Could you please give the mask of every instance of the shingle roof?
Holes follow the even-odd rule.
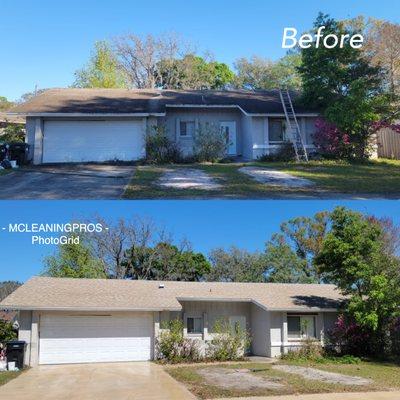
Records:
[[[13,113],[29,114],[34,113],[72,113],[105,114],[165,113],[168,106],[186,105],[203,106],[238,106],[248,114],[282,114],[283,110],[278,90],[249,91],[243,90],[222,91],[210,90],[154,90],[140,89],[136,90],[120,89],[74,89],[50,89],[24,103],[18,105],[8,112]],[[301,107],[296,107],[297,113],[311,113],[315,111]]]
[[[277,310],[336,309],[344,299],[334,285],[306,284],[243,283],[201,282],[172,282],[117,280],[34,277],[16,290],[0,303],[0,307],[18,309],[70,309],[89,310],[93,309],[106,310],[178,310],[182,308],[180,301],[200,300],[229,301],[251,301],[266,309]]]

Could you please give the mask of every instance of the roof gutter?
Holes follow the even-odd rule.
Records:
[[[190,104],[166,104],[165,107],[168,108],[226,108],[235,108],[240,110],[243,114],[247,116],[258,117],[285,117],[285,113],[250,113],[246,111],[240,106],[235,104],[219,105],[212,105]],[[317,117],[321,115],[315,112],[305,113],[297,113],[296,111],[296,116],[301,117]]]
[[[10,310],[27,311],[98,311],[121,312],[142,312],[165,311],[182,311],[182,307],[157,307],[129,308],[101,307],[46,307],[24,306],[12,306],[1,304],[0,305],[1,308]]]
[[[177,297],[176,299],[179,301],[193,301],[212,302],[252,302],[252,298],[225,298],[205,297]]]
[[[154,116],[158,117],[165,116],[167,113],[69,113],[35,112],[25,112],[27,113],[19,112],[9,112],[5,115],[14,116],[37,117],[143,117]]]

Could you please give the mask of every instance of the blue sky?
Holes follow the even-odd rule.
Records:
[[[1,245],[0,268],[0,281],[14,279],[23,281],[42,271],[42,260],[45,255],[51,254],[56,250],[56,246],[32,246],[30,234],[7,233],[1,229],[11,223],[60,223],[80,219],[89,219],[96,214],[108,219],[128,218],[135,215],[152,219],[156,224],[170,232],[178,241],[185,238],[192,242],[194,249],[208,254],[211,248],[234,245],[251,250],[263,250],[265,242],[279,229],[280,223],[295,216],[310,215],[323,210],[330,210],[337,205],[344,205],[354,210],[379,216],[391,216],[396,224],[400,224],[399,201],[350,201],[346,202],[332,201],[123,201],[2,201],[0,216],[0,241]]]
[[[43,0],[1,0],[0,47],[1,51],[0,74],[0,94],[12,100],[19,98],[24,92],[33,91],[36,84],[40,88],[69,86],[73,81],[73,73],[86,62],[95,41],[105,39],[131,31],[140,34],[152,33],[159,34],[168,31],[175,31],[194,43],[200,51],[210,50],[218,60],[231,64],[239,57],[255,54],[275,59],[283,55],[284,51],[280,48],[283,28],[292,25],[302,32],[310,27],[317,14],[321,10],[339,19],[353,17],[361,14],[398,22],[400,17],[400,2],[396,0],[347,0],[323,1],[319,0],[283,1],[249,0],[245,1],[217,0],[190,1],[186,0],[151,1],[113,0],[73,0],[65,1]]]

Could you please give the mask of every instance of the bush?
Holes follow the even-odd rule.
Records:
[[[297,349],[293,350],[289,350],[288,353],[282,355],[281,358],[285,360],[296,361],[318,361],[324,357],[324,352],[321,344],[313,339],[306,339],[302,342],[302,346]]]
[[[259,157],[259,161],[272,162],[283,162],[294,161],[295,159],[295,151],[293,145],[290,141],[287,141],[278,148],[277,150],[270,154]]]
[[[214,326],[214,335],[206,350],[207,358],[211,360],[220,361],[225,361],[238,360],[242,359],[251,342],[249,333],[238,325],[233,329],[227,321],[223,320],[217,320]]]
[[[228,146],[225,135],[216,124],[208,123],[203,124],[199,124],[199,126],[195,133],[194,139],[194,143],[193,152],[197,160],[201,162],[216,162],[226,157],[227,150]]]
[[[337,159],[350,158],[353,152],[353,145],[351,144],[349,135],[340,131],[334,124],[328,122],[321,118],[318,118],[315,124],[316,130],[314,134],[314,144],[321,155],[326,158],[331,159]]]
[[[175,142],[168,138],[167,133],[166,127],[163,125],[156,126],[151,126],[147,132],[145,140],[146,142],[146,161],[150,163],[158,164],[171,163],[176,163],[182,161],[182,156],[180,150]]]
[[[0,344],[6,345],[6,341],[7,342],[16,338],[16,333],[14,329],[13,328],[12,323],[8,322],[4,320],[0,319]]]
[[[315,341],[311,339],[306,339],[303,343],[302,347],[295,350],[289,350],[289,352],[281,356],[281,359],[289,361],[300,362],[308,362],[306,361],[322,364],[326,363],[347,364],[356,364],[361,362],[361,358],[350,355],[345,355],[341,356],[333,355],[329,354],[326,349],[322,347],[320,343]]]
[[[344,315],[340,315],[333,328],[327,332],[326,339],[326,345],[329,350],[335,354],[343,355],[364,356],[372,354],[371,343],[371,334],[356,323],[348,319],[346,319]]]
[[[392,322],[390,330],[390,337],[391,347],[390,352],[398,358],[400,358],[400,317],[398,317]]]
[[[1,132],[1,128],[0,130],[0,142],[6,143],[19,142],[24,142],[25,138],[25,134],[24,125],[22,124],[12,124],[10,123],[6,125],[6,126]]]
[[[178,319],[170,321],[162,326],[163,331],[160,334],[156,341],[156,358],[170,363],[191,362],[198,361],[202,358],[200,352],[197,340],[192,340],[183,336],[183,322]]]

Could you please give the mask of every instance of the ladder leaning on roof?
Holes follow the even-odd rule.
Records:
[[[288,137],[292,143],[295,151],[295,157],[298,162],[303,161],[308,162],[308,157],[306,148],[303,140],[298,122],[293,105],[291,98],[290,93],[288,89],[279,89],[280,97],[284,111],[287,125],[287,129]]]

